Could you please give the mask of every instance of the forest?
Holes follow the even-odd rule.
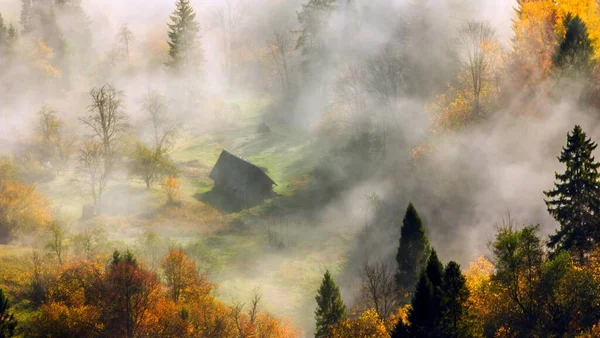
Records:
[[[600,133],[600,0],[0,0],[0,337],[104,337],[325,338],[600,337],[600,162],[595,159]]]

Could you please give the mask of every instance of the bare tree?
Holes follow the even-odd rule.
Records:
[[[361,270],[362,283],[361,288],[361,293],[366,302],[367,307],[371,307],[375,309],[381,318],[388,318],[396,309],[398,305],[398,301],[399,297],[394,277],[394,270],[388,265],[381,262],[377,262],[373,264],[365,263]]]
[[[292,85],[291,83],[292,61],[294,50],[294,42],[292,36],[286,31],[274,30],[270,39],[266,40],[267,48],[276,73],[280,80],[285,93],[289,93]]]
[[[397,99],[406,91],[407,74],[403,67],[403,59],[395,46],[388,44],[378,55],[367,61],[365,68],[366,84],[369,92],[370,92],[383,103],[379,116],[379,127],[382,133],[383,153],[386,154],[389,131],[393,124],[399,125],[396,114],[396,105]]]
[[[103,156],[107,159],[114,156],[114,147],[116,142],[122,134],[126,127],[126,118],[123,109],[122,93],[117,91],[112,85],[108,84],[101,87],[93,88],[90,92],[92,99],[92,103],[88,108],[89,116],[79,119],[82,123],[90,128],[92,132],[92,138],[96,138],[100,140],[102,144]]]
[[[149,91],[143,99],[142,107],[145,113],[147,113],[147,120],[146,120],[150,130],[152,143],[155,149],[166,149],[171,145],[179,128],[179,123],[173,121],[173,117],[168,115],[168,105],[165,96],[156,91]]]
[[[91,135],[83,144],[79,157],[79,169],[82,174],[81,180],[87,184],[94,199],[94,206],[97,214],[100,210],[101,198],[117,160],[115,152],[116,145],[126,128],[126,118],[123,110],[122,93],[118,91],[111,85],[106,85],[94,88],[90,92],[92,103],[88,109],[89,115],[79,120],[92,131]]]
[[[334,88],[337,100],[342,103],[345,108],[346,116],[346,121],[344,121],[354,133],[358,133],[368,126],[369,122],[369,116],[367,113],[368,101],[367,74],[364,66],[358,65],[350,65],[339,77]]]
[[[222,6],[216,11],[216,23],[221,30],[223,49],[225,54],[224,61],[224,68],[230,85],[233,81],[234,65],[233,53],[240,40],[240,36],[241,28],[244,22],[244,12],[247,10],[241,0],[224,0]]]
[[[110,171],[110,164],[106,165],[106,158],[104,155],[103,147],[102,143],[94,139],[89,139],[84,141],[78,158],[78,170],[80,174],[78,180],[88,186],[89,192],[92,196],[94,201],[94,208],[96,213],[100,212],[100,207],[102,196],[107,184]]]
[[[106,235],[104,229],[97,227],[99,228],[86,229],[74,236],[73,240],[76,252],[83,255],[86,260],[91,260],[97,252],[99,248],[104,242],[106,239]]]
[[[483,86],[488,79],[488,75],[490,67],[490,59],[491,47],[495,38],[495,34],[494,30],[487,22],[469,21],[460,29],[458,35],[459,45],[462,50],[462,61],[469,73],[473,95],[473,115],[476,116],[481,113],[480,102],[480,94]]]
[[[121,26],[121,27],[117,35],[120,46],[120,48],[125,55],[128,63],[130,60],[130,44],[134,41],[134,37],[133,34],[126,23]]]

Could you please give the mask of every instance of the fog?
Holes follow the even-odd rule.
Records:
[[[210,104],[215,98],[234,101],[249,97],[270,97],[269,104],[257,105],[261,118],[275,125],[280,122],[319,149],[315,152],[325,167],[337,158],[329,152],[345,142],[319,139],[316,129],[340,99],[334,86],[350,65],[369,63],[390,47],[421,69],[426,79],[407,78],[424,84],[412,92],[403,89],[388,102],[373,92],[363,92],[367,109],[359,112],[357,119],[375,116],[392,106],[389,120],[384,121],[389,135],[385,160],[353,162],[347,167],[330,169],[337,180],[349,179],[339,193],[305,214],[300,210],[285,209],[285,218],[296,221],[286,236],[294,242],[287,251],[263,250],[251,261],[239,260],[212,275],[221,285],[221,294],[227,301],[245,297],[257,287],[264,294],[268,309],[278,309],[310,334],[313,327],[314,295],[305,293],[307,287],[313,291],[317,286],[314,276],[321,276],[331,261],[336,267],[345,300],[353,302],[360,265],[366,260],[380,259],[391,262],[397,249],[401,219],[408,203],[412,201],[423,217],[428,235],[443,261],[455,260],[465,266],[478,255],[488,254],[487,243],[494,236],[496,222],[509,213],[522,224],[539,223],[543,234],[552,233],[557,225],[547,213],[542,192],[552,187],[554,172],[563,169],[556,159],[573,124],[580,124],[593,140],[600,140],[600,132],[592,111],[577,106],[578,86],[569,86],[569,95],[548,102],[542,94],[525,108],[519,98],[510,99],[481,123],[448,133],[435,133],[429,104],[457,71],[456,30],[469,20],[489,21],[503,50],[510,50],[515,1],[440,0],[436,1],[365,0],[341,1],[320,32],[330,59],[316,70],[320,79],[295,80],[295,90],[282,95],[280,82],[270,69],[265,43],[275,29],[297,33],[302,0],[255,0],[227,1],[241,5],[234,37],[243,55],[233,71],[236,80],[230,82],[223,66],[226,55],[216,13],[227,3],[223,0],[191,1],[201,28],[203,57],[202,74],[190,80],[197,89],[196,109],[183,109],[183,89],[189,82],[171,77],[163,64],[167,56],[167,23],[175,2],[163,0],[82,0],[82,8],[89,19],[92,39],[80,59],[73,60],[65,83],[41,81],[25,69],[23,60],[9,60],[0,75],[0,151],[18,153],[35,132],[36,114],[43,104],[52,104],[63,116],[72,133],[80,137],[87,133],[77,120],[86,115],[90,89],[110,82],[125,94],[125,110],[133,126],[143,119],[141,102],[149,90],[159,90],[173,102],[168,115],[184,123],[174,148],[185,146],[189,140],[218,132],[227,137],[229,122]],[[106,209],[126,223],[152,209],[152,197],[134,201],[127,189],[108,191]],[[127,24],[134,37],[129,63],[107,64],[121,25]],[[409,49],[398,38],[415,33],[406,28],[413,23],[408,11],[417,4],[426,10],[423,17],[426,39]],[[151,228],[164,236],[185,242],[195,232],[190,225],[162,219]],[[108,227],[110,237],[133,242],[147,230],[145,226]],[[0,0],[0,10],[6,22],[19,23],[20,1]],[[429,141],[436,145],[417,168],[411,158],[411,150]],[[311,276],[295,285],[286,274],[295,268]],[[375,193],[383,203],[380,209],[370,208],[364,194],[368,192]],[[79,28],[66,19],[60,22],[64,36],[71,36]],[[368,174],[355,181],[348,168],[365,167]],[[296,68],[300,68],[304,57],[294,49],[292,59]],[[270,220],[254,219],[256,227],[266,227]],[[56,197],[56,204],[65,203],[72,195]],[[531,109],[539,114],[525,114],[520,110]],[[80,205],[66,209],[78,214]],[[184,192],[191,199],[193,189]],[[187,230],[178,234],[178,225]]]

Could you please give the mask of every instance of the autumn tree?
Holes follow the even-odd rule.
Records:
[[[126,337],[136,337],[143,328],[146,318],[152,315],[152,312],[161,292],[161,285],[156,275],[140,267],[134,256],[128,250],[123,254],[115,250],[109,269],[107,277],[107,298],[106,296],[107,317],[106,321],[107,330],[114,335],[123,335]]]
[[[338,287],[332,277],[329,271],[326,271],[320,287],[316,296],[317,308],[315,312],[316,326],[315,337],[320,338],[330,337],[332,332],[333,326],[346,318],[346,308],[344,304]]]
[[[573,76],[588,76],[594,67],[594,52],[591,41],[588,35],[586,24],[577,16],[573,17],[569,14],[563,21],[566,31],[564,38],[560,43],[553,60],[554,65],[566,75]]]
[[[381,338],[387,338],[391,337],[386,328],[385,321],[373,308],[361,313],[357,318],[343,320],[333,326],[332,333],[330,337],[335,338],[358,337]]]
[[[429,241],[427,237],[420,217],[412,203],[410,203],[407,208],[404,216],[402,224],[398,250],[396,255],[397,271],[395,276],[396,284],[401,293],[411,293],[419,277],[418,277],[426,262],[429,255]]]
[[[549,246],[556,250],[565,249],[576,255],[582,264],[586,256],[598,242],[600,234],[597,229],[599,220],[598,216],[600,212],[600,187],[598,170],[600,164],[596,162],[592,154],[597,146],[577,124],[572,131],[567,134],[567,145],[563,148],[558,160],[567,166],[563,174],[555,173],[556,180],[554,189],[544,192],[547,198],[545,202],[549,213],[560,223],[560,228],[555,234],[550,236]]]
[[[0,184],[0,241],[7,241],[19,234],[30,233],[38,229],[46,227],[52,221],[49,205],[45,198],[36,192],[33,186],[30,186],[23,183],[4,180]]]
[[[0,287],[0,337],[5,338],[10,338],[15,334],[15,330],[17,325],[17,321],[14,316],[11,310],[11,305],[9,299],[5,296],[4,292]]]
[[[517,90],[525,89],[529,95],[539,84],[550,76],[552,69],[552,59],[558,45],[558,41],[555,27],[557,20],[557,12],[554,0],[543,0],[539,1],[517,0],[516,17],[513,27],[514,35],[512,52],[510,56],[510,71],[511,79]]]
[[[487,81],[489,81],[490,59],[490,50],[494,41],[495,33],[492,27],[487,23],[483,22],[469,21],[458,31],[459,43],[462,54],[462,61],[470,76],[469,81],[472,91],[473,100],[472,104],[473,116],[478,117],[482,112],[480,98],[482,89]]]
[[[75,142],[75,138],[67,133],[64,121],[58,115],[57,111],[52,107],[48,105],[44,105],[38,112],[38,124],[37,128],[41,144],[42,156],[42,160],[58,160],[54,165],[65,164],[68,162],[73,150],[73,146]]]
[[[193,293],[199,291],[198,287],[202,288],[201,292],[204,294],[211,288],[198,273],[195,262],[189,258],[185,252],[181,249],[171,249],[164,258],[161,264],[161,267],[165,276],[171,299],[175,302],[179,302],[183,298],[188,298],[188,296],[193,296]]]

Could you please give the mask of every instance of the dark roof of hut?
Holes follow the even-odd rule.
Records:
[[[214,181],[222,177],[232,180],[240,180],[253,181],[261,180],[265,183],[277,185],[261,168],[223,149],[209,176]]]

